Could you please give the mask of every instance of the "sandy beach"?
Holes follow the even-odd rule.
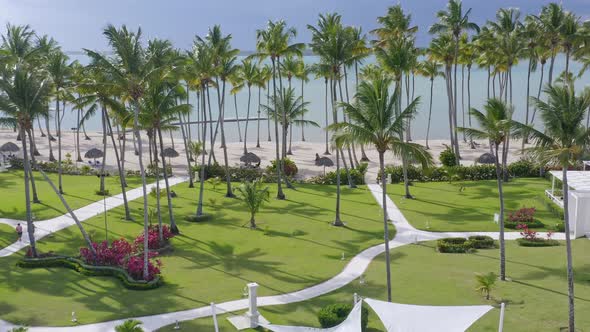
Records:
[[[297,178],[306,178],[323,174],[323,167],[315,166],[314,161],[316,152],[322,157],[325,150],[325,143],[293,141],[292,146],[293,155],[289,156],[296,164],[299,170]],[[184,146],[181,138],[174,138],[174,145],[171,138],[167,135],[164,139],[164,147],[172,147],[179,153],[179,157],[170,159],[174,174],[181,175],[187,174],[187,165]],[[275,143],[266,141],[261,141],[260,149],[256,147],[256,141],[248,142],[248,151],[257,154],[261,159],[261,167],[266,167],[274,159],[275,151]],[[461,142],[460,146],[462,154],[461,164],[470,165],[482,154],[489,151],[488,143],[479,141],[475,149],[471,149],[468,143]],[[87,163],[91,160],[84,158],[84,153],[93,148],[103,149],[102,138],[102,132],[89,132],[90,140],[85,140],[84,135],[80,133],[80,144],[83,161],[77,164]],[[64,160],[67,153],[72,154],[72,161],[76,160],[75,146],[76,136],[75,132],[65,130],[62,134],[62,151]],[[379,169],[377,151],[369,147],[365,151],[370,160],[366,178],[368,183],[374,183]],[[130,132],[127,136],[125,169],[135,170],[139,169],[138,159],[133,152],[133,143]],[[243,154],[243,143],[237,142],[227,143],[229,161],[231,165],[240,165],[239,159]],[[49,160],[49,147],[47,137],[41,137],[40,132],[35,131],[35,140],[38,150],[41,154],[37,159],[45,161]],[[436,162],[439,163],[438,156],[449,144],[449,140],[429,140],[430,150]],[[11,130],[1,129],[0,134],[0,145],[9,142],[15,142],[20,148],[20,142],[16,142],[16,134]],[[106,168],[112,170],[116,169],[116,161],[111,142],[109,137],[107,147]],[[509,162],[515,161],[521,158],[520,143],[514,140],[510,145]],[[386,164],[401,164],[400,160],[390,153],[386,153]],[[144,165],[148,163],[149,156],[147,149],[147,136],[142,134],[144,150]],[[223,153],[217,141],[215,157],[221,164],[223,160]],[[57,159],[57,141],[53,141],[52,146]],[[360,159],[361,154],[360,150],[357,146],[357,158]],[[415,143],[424,144],[424,140],[416,140]],[[330,159],[335,159],[335,153],[331,153]],[[326,168],[326,171],[332,170],[336,167]]]

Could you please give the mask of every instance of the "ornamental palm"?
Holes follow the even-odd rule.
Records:
[[[496,173],[500,207],[499,220],[500,264],[500,276],[501,280],[505,280],[506,276],[505,260],[504,218],[503,174],[499,158],[500,146],[501,148],[502,156],[507,147],[506,143],[511,135],[512,127],[517,125],[512,119],[512,108],[505,103],[500,99],[493,98],[488,100],[484,106],[485,114],[473,108],[469,111],[478,124],[481,129],[469,128],[458,128],[462,131],[467,134],[468,137],[476,139],[485,139],[490,141],[494,148]]]
[[[248,181],[241,184],[240,186],[235,189],[238,194],[238,198],[243,202],[243,204],[247,209],[250,214],[250,228],[255,230],[256,226],[255,216],[266,201],[267,203],[270,195],[268,186],[261,188],[263,184],[261,180],[257,180],[252,182]]]
[[[118,332],[143,332],[144,330],[141,326],[141,321],[130,319],[128,319],[121,324],[115,327],[115,331]]]
[[[497,279],[497,275],[495,273],[491,272],[487,274],[476,274],[476,280],[477,284],[476,291],[478,291],[485,295],[486,300],[490,300],[490,294],[495,285]]]
[[[585,150],[584,148],[590,141],[590,129],[584,127],[584,119],[587,108],[590,107],[590,93],[588,89],[577,95],[575,91],[573,83],[566,85],[549,85],[543,90],[548,97],[548,101],[543,101],[538,98],[533,98],[533,102],[539,110],[544,127],[544,132],[537,131],[529,128],[527,132],[531,132],[531,138],[535,147],[530,150],[539,157],[542,164],[555,163],[562,165],[564,220],[566,241],[569,317],[569,331],[575,331],[574,308],[574,286],[570,231],[569,206],[568,167],[579,162]]]
[[[418,74],[422,75],[430,80],[430,95],[429,108],[427,129],[426,138],[426,144],[425,142],[426,149],[430,149],[428,144],[429,140],[429,133],[430,129],[431,119],[433,100],[433,93],[434,81],[436,77],[443,76],[443,74],[440,69],[442,65],[434,59],[423,61],[418,67]]]
[[[382,187],[384,234],[386,260],[388,301],[391,301],[391,287],[389,249],[389,238],[386,193],[386,179],[384,161],[384,156],[387,151],[391,151],[394,155],[420,162],[424,168],[432,164],[432,157],[423,147],[417,144],[404,141],[402,137],[407,121],[415,115],[419,102],[419,98],[414,99],[403,111],[397,112],[397,106],[401,97],[399,90],[390,95],[389,91],[392,81],[388,78],[382,77],[371,81],[364,81],[360,83],[359,88],[355,96],[356,102],[352,104],[348,103],[341,104],[345,113],[350,117],[351,121],[331,125],[330,129],[336,131],[335,142],[356,142],[362,144],[370,144],[374,146],[379,154],[380,171]]]

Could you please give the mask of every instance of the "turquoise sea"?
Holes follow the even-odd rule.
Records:
[[[324,129],[325,125],[324,108],[325,89],[323,78],[317,80],[310,76],[310,81],[304,85],[304,99],[310,103],[307,118],[318,123],[322,128],[305,127],[305,137],[307,141],[322,142],[324,138]],[[449,135],[446,91],[443,78],[436,78],[434,85],[433,104],[431,130],[430,139],[446,139]],[[412,124],[412,138],[416,140],[425,138],[427,125],[429,100],[430,96],[430,83],[427,78],[416,76],[415,81],[415,97],[421,96],[421,103],[418,113]],[[522,61],[513,70],[513,98],[515,110],[515,119],[523,122],[526,109],[526,85],[528,61]],[[479,109],[486,99],[487,89],[487,70],[473,66],[471,76],[471,106]],[[247,101],[248,97],[247,88],[236,94],[237,100],[237,113],[240,118],[245,118],[247,113]],[[229,87],[227,91],[226,102],[226,118],[231,119],[236,117],[233,96],[229,94]],[[226,137],[229,142],[238,140],[238,129],[236,123],[226,123]],[[540,75],[540,64],[537,70],[531,74],[531,95],[537,95]],[[590,86],[590,72],[575,80],[577,90]],[[253,87],[250,114],[251,118],[256,116],[258,97],[258,89]],[[66,112],[63,128],[75,127],[75,112]],[[462,126],[461,93],[461,71],[459,66],[458,72],[459,126]],[[557,77],[564,69],[565,61],[563,57],[557,57],[553,76]],[[256,123],[251,120],[248,132],[248,141],[256,141]],[[87,122],[87,130],[100,130],[99,116]],[[216,92],[212,89],[211,94],[214,119],[218,113]],[[267,122],[262,120],[260,128],[261,140],[265,140],[267,136]],[[466,127],[467,123],[467,71],[465,67],[465,93],[464,98]],[[352,69],[349,78],[349,90],[350,96],[354,95],[355,82]],[[577,75],[581,67],[580,63],[572,62],[570,65],[571,71]],[[293,135],[293,141],[299,141],[301,137],[301,128],[295,128]],[[301,89],[301,81],[293,80],[292,85],[299,94]],[[314,56],[306,56],[305,61],[310,64],[317,62],[318,58]],[[549,63],[546,63],[544,76],[545,84],[548,76]],[[196,102],[196,96],[192,93],[190,97],[191,104]],[[193,111],[192,120],[196,120],[196,109],[193,104]],[[239,127],[243,136],[245,122],[242,122]],[[266,103],[266,99],[263,90],[262,95],[262,103]],[[193,125],[192,135],[196,137],[196,130]],[[271,136],[274,136],[274,129],[271,125]],[[369,59],[364,63],[372,63],[374,59]],[[288,85],[285,79],[284,86]]]

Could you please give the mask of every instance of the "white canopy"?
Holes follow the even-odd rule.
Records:
[[[370,299],[364,299],[377,314],[388,332],[438,332],[442,331],[449,332],[463,332],[483,315],[494,307],[486,305],[472,306],[430,306],[412,305],[386,302]]]
[[[321,328],[303,327],[293,326],[271,325],[273,324],[265,325],[261,325],[265,328],[275,332],[361,332],[361,315],[362,301],[359,301],[353,308],[348,316],[345,321],[335,327],[323,329]]]
[[[567,171],[568,186],[574,190],[585,191],[590,191],[590,171]],[[562,171],[550,171],[550,173],[553,177],[558,179],[558,180],[562,181],[562,175],[563,175]]]

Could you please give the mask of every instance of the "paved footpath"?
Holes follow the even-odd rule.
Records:
[[[385,251],[384,243],[367,249],[352,258],[343,270],[336,276],[320,284],[294,292],[281,295],[258,297],[258,306],[280,305],[308,300],[336,290],[348,284],[361,276],[374,258]],[[411,226],[398,208],[387,196],[387,214],[397,230],[396,235],[389,243],[391,249],[414,243],[418,241],[427,241],[447,237],[465,237],[473,235],[488,235],[498,240],[499,232],[430,232],[418,230]],[[207,317],[212,315],[210,306],[187,310],[133,318],[141,321],[145,329],[152,331],[164,326],[172,324],[176,321],[184,321]],[[121,324],[126,319],[69,327],[30,327],[29,332],[65,332],[74,331],[97,332],[114,331],[115,326]],[[244,310],[248,308],[247,298],[216,304],[217,313],[234,312]],[[367,187],[382,208],[382,190],[380,186],[372,183]],[[519,232],[506,232],[506,240],[513,240],[520,237]],[[10,323],[0,320],[0,331],[8,330],[12,327]],[[559,240],[565,239],[565,234],[557,233],[552,237]],[[140,192],[134,199],[142,196]],[[544,232],[539,235],[545,236]]]

